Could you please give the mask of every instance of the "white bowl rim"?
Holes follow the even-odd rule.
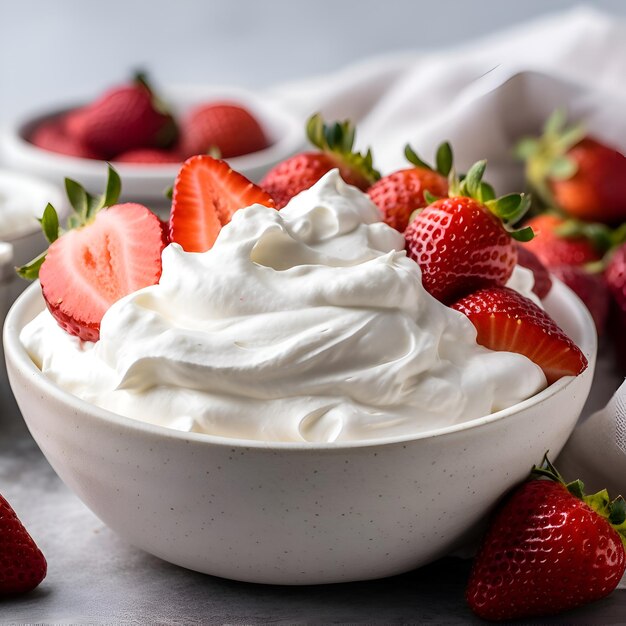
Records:
[[[444,427],[407,435],[352,441],[330,442],[290,442],[253,440],[182,431],[153,424],[118,414],[90,403],[66,391],[44,376],[41,371],[33,362],[19,339],[25,309],[31,306],[34,300],[41,297],[40,282],[36,281],[19,296],[10,309],[6,317],[3,334],[5,358],[14,362],[17,367],[33,374],[37,385],[46,393],[77,411],[88,413],[93,418],[126,429],[143,432],[156,437],[237,448],[290,451],[327,451],[332,452],[355,448],[368,448],[407,443],[412,441],[455,434],[513,416],[534,405],[540,403],[565,390],[577,378],[573,376],[563,377],[537,394],[512,406],[485,416]],[[579,346],[588,359],[590,369],[594,368],[597,351],[597,336],[594,322],[587,309],[575,293],[553,276],[553,288],[559,297],[565,297],[581,316],[583,336]]]
[[[250,170],[286,158],[305,145],[304,122],[273,96],[262,91],[256,91],[233,85],[213,85],[172,84],[163,86],[159,91],[174,102],[185,97],[208,98],[246,102],[263,110],[267,117],[284,126],[285,133],[267,148],[251,153],[225,159],[234,170],[241,171]],[[40,108],[26,112],[4,127],[0,133],[0,141],[4,142],[12,152],[17,150],[31,160],[49,161],[48,165],[53,171],[67,172],[74,176],[94,176],[105,175],[107,161],[83,158],[53,152],[37,147],[23,136],[24,129],[35,122],[44,120],[75,108],[81,103],[51,103],[45,110]],[[123,179],[133,177],[157,181],[165,177],[174,179],[183,162],[158,164],[125,163],[112,160],[110,161]]]

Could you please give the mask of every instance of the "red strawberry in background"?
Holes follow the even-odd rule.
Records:
[[[365,191],[380,178],[380,174],[373,168],[371,152],[368,150],[364,155],[353,151],[355,129],[349,121],[326,125],[320,115],[316,114],[310,118],[307,124],[307,135],[310,142],[320,150],[298,154],[282,162],[269,171],[259,185],[272,196],[277,209],[283,208],[292,197],[315,184],[322,176],[332,169],[337,168],[345,182]]]
[[[549,271],[537,256],[521,243],[517,243],[518,265],[527,268],[533,272],[534,279],[533,292],[541,299],[545,298],[550,291],[552,286],[552,280]]]
[[[105,159],[111,159],[121,153],[140,148],[168,148],[175,142],[178,133],[176,123],[161,101],[156,97],[143,74],[138,74],[132,83],[111,89],[98,99],[90,104],[74,111],[68,115],[66,125],[68,134],[99,154]]]
[[[167,150],[152,148],[145,148],[141,149],[136,149],[121,153],[113,159],[114,162],[119,163],[150,164],[162,164],[181,163],[182,160],[178,152],[174,150]]]
[[[581,480],[567,484],[546,457],[541,468],[534,467],[531,479],[512,492],[497,511],[475,558],[466,593],[469,606],[479,616],[487,620],[500,621],[544,616],[562,612],[605,597],[615,589],[626,569],[626,505],[620,496],[611,503],[606,490],[586,497]]]
[[[86,145],[85,143],[69,134],[66,129],[66,119],[64,115],[46,120],[37,125],[29,137],[29,141],[34,145],[42,149],[57,153],[81,158],[98,159],[102,158],[100,154]]]
[[[273,207],[274,202],[268,193],[231,168],[226,162],[204,155],[197,155],[185,161],[177,177],[173,188],[172,203],[170,218],[170,240],[179,244],[188,252],[203,252],[211,248],[222,227],[228,223],[236,210],[255,204]]]
[[[454,178],[449,190],[450,197],[437,200],[422,210],[408,226],[405,233],[407,255],[418,263],[422,272],[422,282],[427,292],[446,304],[469,292],[487,285],[504,285],[512,273],[517,260],[517,250],[514,237],[524,239],[532,236],[532,229],[516,231],[505,225],[516,223],[523,216],[529,205],[529,198],[519,194],[512,194],[499,199],[494,198],[493,190],[481,180],[487,164],[483,160],[471,167],[462,183]]]
[[[454,302],[450,307],[465,314],[477,329],[477,343],[492,350],[513,352],[522,354],[542,368],[549,385],[564,376],[581,374],[588,365],[586,358],[575,344],[558,326],[547,313],[533,302],[512,289],[499,286],[480,289]]]
[[[47,572],[47,564],[45,558],[5,498],[0,495],[0,596],[25,593],[37,587],[45,577]]]
[[[622,244],[610,254],[606,272],[606,279],[608,287],[612,296],[613,308],[610,327],[611,335],[615,345],[615,352],[617,356],[618,362],[623,371],[626,372],[626,244]]]
[[[51,205],[47,206],[41,219],[44,232],[51,244],[48,250],[17,272],[23,277],[31,279],[39,277],[44,299],[51,313],[61,327],[69,333],[87,341],[98,341],[100,322],[107,309],[120,298],[141,288],[158,282],[161,272],[161,253],[167,242],[159,218],[140,204],[115,204],[120,190],[120,180],[110,167],[106,193],[100,198],[93,198],[77,183],[66,178],[66,187],[74,212],[69,219],[69,231],[60,231],[57,213]]]
[[[181,122],[181,143],[180,152],[186,158],[194,155],[206,154],[216,148],[222,158],[228,158],[251,153],[267,148],[270,144],[261,125],[254,115],[247,109],[237,104],[230,102],[214,102],[194,108]]]
[[[437,166],[436,170],[421,160],[411,148],[407,145],[405,149],[405,155],[413,167],[397,171],[383,177],[372,185],[368,190],[368,194],[381,212],[383,221],[400,232],[404,232],[409,222],[409,218],[414,211],[425,207],[428,203],[427,199],[428,195],[439,197],[448,196],[448,184],[447,177],[452,167],[452,150],[447,142],[438,147],[436,159]]]
[[[529,138],[520,141],[517,149],[519,156],[526,161],[526,176],[533,189],[549,207],[557,207],[572,217],[596,222],[619,223],[626,220],[626,156],[615,149],[587,135],[581,126],[566,128],[566,117],[564,111],[558,109],[546,123],[543,136],[537,139]]]
[[[578,220],[569,219],[553,214],[547,213],[531,218],[527,223],[533,230],[535,237],[521,246],[534,253],[546,266],[549,270],[575,292],[585,304],[592,315],[599,334],[603,333],[607,318],[609,306],[609,294],[603,274],[601,261],[606,250],[613,246],[620,235],[602,224],[582,222]]]

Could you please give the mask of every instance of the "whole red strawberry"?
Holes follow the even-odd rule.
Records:
[[[67,133],[66,126],[66,116],[61,116],[46,120],[37,125],[30,135],[29,140],[32,144],[42,149],[60,154],[82,158],[95,159],[102,159],[101,155],[78,139]]]
[[[223,159],[251,153],[267,148],[269,143],[265,133],[256,117],[247,109],[233,102],[216,102],[195,107],[181,122],[181,153],[185,158],[195,155],[208,153],[215,148]]]
[[[46,575],[47,571],[46,559],[5,498],[0,495],[0,596],[24,593],[30,591],[39,585]]]
[[[546,616],[568,610],[607,596],[618,584],[626,568],[626,505],[620,496],[611,503],[606,490],[585,497],[581,481],[567,484],[546,457],[541,468],[533,467],[532,478],[510,494],[495,515],[475,559],[466,592],[466,597],[471,609],[481,618],[497,621]]]
[[[368,194],[381,212],[383,221],[400,232],[404,232],[409,222],[409,218],[413,212],[426,206],[429,195],[439,197],[448,196],[448,184],[447,177],[452,167],[452,153],[449,143],[443,143],[437,151],[437,169],[435,170],[420,159],[408,144],[405,149],[405,155],[413,167],[397,171],[383,177],[372,185],[368,190]]]
[[[532,236],[530,228],[519,231],[506,230],[505,223],[514,223],[519,220],[528,208],[528,198],[519,194],[512,194],[497,200],[493,197],[493,190],[481,180],[487,162],[482,161],[472,166],[462,184],[457,181],[450,186],[450,197],[437,200],[419,212],[405,231],[406,248],[408,256],[417,262],[421,268],[423,285],[428,292],[442,302],[447,303],[480,287],[491,285],[504,285],[512,273],[517,260],[517,249],[512,235],[523,239]]]
[[[307,124],[307,134],[309,141],[320,150],[298,154],[282,162],[269,171],[259,185],[272,196],[277,209],[283,208],[292,197],[315,184],[322,176],[332,169],[337,168],[345,182],[365,191],[380,178],[380,173],[373,168],[371,152],[369,150],[363,155],[353,151],[355,128],[347,121],[329,126],[325,125],[320,115],[316,114],[310,118]]]
[[[135,149],[122,153],[115,157],[114,162],[119,163],[146,164],[162,164],[181,163],[182,159],[177,151],[152,148],[146,148],[142,149]]]
[[[527,268],[533,272],[534,279],[533,292],[541,299],[545,298],[550,291],[552,286],[552,280],[549,271],[539,258],[529,249],[520,243],[517,243],[518,261],[518,265]]]
[[[492,350],[513,352],[522,354],[541,367],[549,384],[564,376],[581,374],[588,366],[587,359],[570,338],[564,333],[547,313],[533,302],[516,291],[506,287],[487,287],[469,294],[453,303],[450,307],[465,314],[477,329],[476,342]]]
[[[615,345],[615,351],[620,367],[626,372],[626,243],[616,248],[610,255],[605,275],[608,286],[612,297],[613,307],[609,328],[612,339]]]
[[[527,179],[548,206],[557,206],[572,217],[596,222],[619,223],[626,219],[626,156],[615,149],[587,135],[582,126],[566,128],[566,118],[563,110],[557,110],[546,123],[543,136],[538,139],[524,139],[518,146],[519,155],[526,160]]]
[[[157,283],[161,274],[161,253],[166,244],[166,237],[158,217],[145,207],[138,204],[115,204],[120,190],[120,180],[110,166],[106,193],[99,198],[92,197],[76,182],[66,179],[68,195],[74,210],[68,221],[69,230],[63,232],[60,228],[57,213],[49,203],[41,219],[44,232],[50,243],[49,249],[29,264],[17,270],[21,276],[30,279],[39,278],[47,307],[60,326],[69,333],[87,341],[98,341],[101,318],[111,305],[124,296],[143,287]]]
[[[68,134],[108,160],[121,153],[140,148],[167,148],[173,144],[177,137],[177,129],[174,119],[154,93],[148,84],[144,75],[138,74],[133,83],[111,89],[93,103],[74,111],[68,116],[66,125]]]

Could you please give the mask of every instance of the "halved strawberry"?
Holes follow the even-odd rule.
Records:
[[[23,277],[33,279],[39,277],[43,295],[49,310],[60,326],[69,333],[87,341],[98,341],[101,318],[111,305],[124,296],[146,286],[157,283],[161,274],[161,253],[167,242],[159,218],[143,205],[129,203],[110,206],[117,200],[120,188],[119,179],[113,169],[109,167],[109,180],[106,193],[100,198],[93,198],[77,183],[66,178],[66,186],[74,212],[68,220],[69,231],[63,232],[59,227],[58,217],[52,205],[47,206],[41,221],[44,232],[51,244],[48,250],[17,272]]]
[[[477,342],[492,350],[513,352],[522,354],[541,367],[549,384],[564,376],[581,374],[589,364],[582,352],[547,313],[526,297],[507,287],[487,287],[470,294],[452,304],[452,308],[465,314],[477,329]]]
[[[255,204],[260,204],[273,208],[275,204],[269,194],[232,169],[226,162],[204,155],[197,155],[185,161],[177,177],[173,188],[172,207],[170,218],[170,241],[180,244],[186,252],[204,252],[212,247],[222,227],[230,221],[233,214],[236,210]]]

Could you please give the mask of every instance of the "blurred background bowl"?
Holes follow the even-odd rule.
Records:
[[[254,182],[258,182],[271,167],[295,153],[304,145],[305,137],[304,122],[274,101],[271,97],[240,88],[194,85],[158,89],[159,93],[177,118],[197,105],[217,101],[229,101],[241,104],[259,120],[271,143],[268,148],[252,153],[227,159],[232,168],[246,176]],[[40,123],[81,105],[58,107],[44,112],[28,114],[4,130],[0,135],[0,160],[15,169],[42,177],[55,184],[62,184],[65,177],[69,177],[83,184],[88,191],[94,194],[103,193],[106,181],[106,164],[102,161],[74,157],[56,153],[39,148],[28,141],[33,129]],[[169,202],[164,195],[166,189],[172,185],[180,168],[180,164],[141,164],[113,163],[122,180],[122,201],[143,202],[152,208],[161,209],[167,207]]]

